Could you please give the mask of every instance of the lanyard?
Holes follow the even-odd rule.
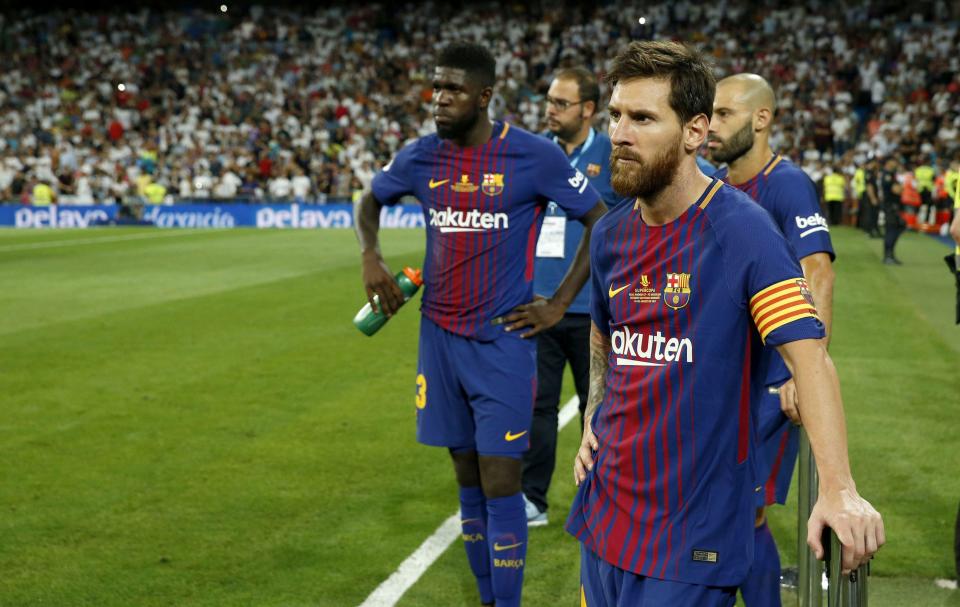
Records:
[[[584,143],[581,147],[579,152],[574,156],[571,157],[569,161],[572,167],[576,168],[581,158],[587,151],[593,143],[595,138],[595,131],[592,127],[589,131],[588,136]],[[553,141],[559,144],[558,138],[554,135]]]

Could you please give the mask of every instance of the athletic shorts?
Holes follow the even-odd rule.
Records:
[[[736,601],[736,587],[713,587],[641,576],[615,566],[599,558],[581,543],[581,607],[732,607]]]
[[[779,393],[776,386],[768,386],[764,391],[757,411],[758,427],[758,484],[761,489],[757,492],[756,507],[762,507],[776,503],[785,504],[797,458],[799,446],[799,430],[781,410]]]
[[[529,433],[536,390],[536,341],[522,339],[517,334],[505,332],[493,341],[479,341],[448,332],[422,316],[419,343],[418,373],[416,380],[417,440],[423,444],[461,450],[474,450],[483,455],[519,457],[529,448]]]

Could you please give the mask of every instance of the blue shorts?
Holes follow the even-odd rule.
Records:
[[[581,607],[732,607],[736,601],[736,587],[714,587],[646,577],[621,569],[599,558],[581,543]]]
[[[777,503],[785,505],[799,447],[799,430],[781,410],[779,393],[775,392],[776,386],[765,387],[757,412],[759,450],[758,457],[758,484],[761,488],[757,493],[756,507],[761,507]]]
[[[519,457],[529,448],[529,433],[536,390],[536,342],[505,332],[493,341],[482,342],[448,332],[423,316],[420,330],[418,372],[416,383],[417,439],[424,444],[462,450],[470,449],[484,455]]]

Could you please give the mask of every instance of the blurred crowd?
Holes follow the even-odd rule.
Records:
[[[779,97],[778,123],[771,142],[774,149],[800,163],[816,181],[835,168],[850,177],[873,158],[898,156],[907,172],[921,165],[934,167],[935,180],[960,153],[960,3],[814,2],[784,7],[778,2],[719,1],[708,5],[679,0],[654,5],[603,1],[596,5],[496,3],[379,5],[358,3],[310,9],[220,7],[220,11],[59,12],[8,11],[0,15],[0,200],[8,202],[120,203],[216,200],[329,202],[353,200],[405,141],[432,132],[430,72],[435,49],[450,39],[471,39],[489,44],[498,60],[498,84],[490,112],[536,131],[542,128],[544,96],[554,69],[583,64],[602,75],[618,47],[636,38],[677,38],[695,44],[714,58],[719,77],[746,70],[770,79]]]

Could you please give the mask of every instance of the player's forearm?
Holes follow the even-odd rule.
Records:
[[[373,255],[379,258],[380,254],[378,235],[380,224],[380,214],[381,206],[376,200],[370,191],[366,191],[354,209],[355,231],[363,255]]]
[[[824,493],[855,488],[849,465],[845,419],[837,374],[832,361],[821,342],[814,340],[803,340],[778,347],[788,366],[795,381],[798,395],[798,408],[816,460],[820,481],[820,490]]]
[[[604,202],[598,202],[596,206],[580,219],[585,229],[573,260],[566,274],[553,295],[552,300],[563,305],[565,309],[569,307],[588,279],[590,271],[589,262],[589,245],[593,226],[596,222],[607,210]]]
[[[585,412],[585,419],[590,420],[602,401],[606,390],[606,378],[609,362],[609,354],[611,350],[611,342],[610,337],[599,330],[595,324],[591,323],[590,342],[590,364],[588,397]]]
[[[824,345],[828,347],[832,334],[832,305],[835,274],[828,253],[818,253],[805,257],[801,261],[802,268],[814,299],[816,309],[825,329]]]

